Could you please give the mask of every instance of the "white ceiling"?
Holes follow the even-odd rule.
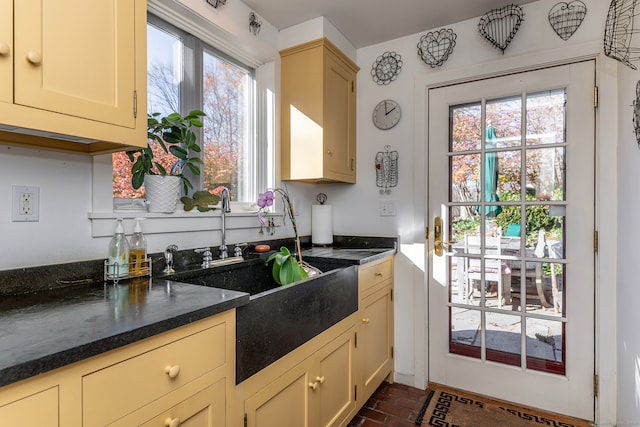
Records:
[[[243,2],[260,16],[280,30],[323,16],[345,36],[356,49],[424,31],[437,29],[461,21],[480,16],[493,9],[500,8],[510,4],[523,5],[537,0],[243,0]]]

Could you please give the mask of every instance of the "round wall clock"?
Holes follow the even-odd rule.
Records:
[[[399,121],[401,117],[401,110],[399,104],[395,101],[387,99],[379,102],[375,107],[372,114],[372,119],[375,126],[382,130],[387,130],[393,128]]]
[[[371,73],[373,80],[380,85],[385,85],[395,80],[402,68],[403,63],[399,54],[387,51],[380,56],[378,56],[372,66]]]

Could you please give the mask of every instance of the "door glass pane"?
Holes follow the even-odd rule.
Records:
[[[522,325],[520,316],[502,313],[486,312],[486,346],[487,350],[486,354],[487,360],[497,361],[502,363],[520,365],[521,361],[521,335]]]
[[[521,96],[486,101],[486,119],[487,129],[493,128],[495,132],[495,139],[490,137],[491,133],[487,131],[486,138],[486,148],[500,148],[520,146],[522,138],[522,105]]]
[[[473,104],[461,105],[450,108],[451,134],[450,138],[451,142],[451,151],[454,152],[476,150],[480,149],[482,137],[481,134],[481,103],[475,103]]]
[[[526,344],[527,368],[541,370],[542,365],[549,371],[559,373],[564,373],[565,369],[565,348],[564,344],[565,340],[564,336],[565,324],[559,321],[553,321],[535,318],[527,318],[526,327]]]
[[[566,94],[566,89],[558,89],[549,91],[540,92],[527,95],[526,103],[527,131],[526,133],[527,143],[532,145],[561,143],[566,142],[565,112]]]
[[[463,354],[475,357],[480,357],[481,343],[481,311],[463,308],[452,307],[450,311],[451,319],[450,351],[453,353]]]
[[[551,148],[533,149],[527,150],[526,164],[527,171],[526,175],[527,181],[528,200],[565,201],[565,147]]]
[[[467,155],[455,155],[451,156],[451,200],[454,202],[470,202],[479,200],[480,170],[480,154],[469,154]]]

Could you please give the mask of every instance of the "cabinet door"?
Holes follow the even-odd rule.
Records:
[[[58,387],[51,388],[0,407],[0,425],[7,426],[27,426],[50,427],[57,427],[59,418],[58,407]]]
[[[392,354],[393,320],[392,290],[390,286],[379,290],[362,300],[360,308],[362,316],[360,328],[359,357],[361,372],[360,388],[362,388],[362,396],[370,397],[384,379],[391,372],[393,364]]]
[[[325,148],[324,152],[325,176],[334,179],[355,183],[356,114],[355,73],[347,68],[343,63],[330,52],[325,52],[325,59],[325,127]]]
[[[13,98],[13,0],[0,0],[0,9],[2,12],[0,15],[0,102],[12,102]]]
[[[190,398],[183,401],[166,411],[143,424],[142,427],[170,426],[193,427],[225,427],[226,423],[225,406],[225,378],[194,395]]]
[[[135,75],[135,33],[136,11],[136,0],[15,0],[15,24],[15,103],[22,105],[131,128],[135,128],[134,105]],[[145,51],[136,53],[146,55]]]
[[[319,393],[319,402],[320,426],[324,427],[344,425],[355,415],[355,382],[356,378],[354,368],[355,332],[355,326],[320,350],[317,355],[319,374],[310,379],[318,383],[318,389],[313,393]]]
[[[245,401],[246,427],[281,427],[286,426],[309,427],[312,416],[310,412],[310,395],[308,391],[313,383],[309,373],[312,366],[312,361],[308,359],[297,365],[285,374]],[[317,421],[310,425],[317,425]]]

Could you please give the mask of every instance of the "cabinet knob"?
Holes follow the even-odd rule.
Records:
[[[370,322],[370,318],[363,318],[362,321],[362,323],[368,324]]]
[[[310,382],[309,384],[309,388],[310,388],[314,391],[316,390],[318,386],[318,382],[316,381],[314,382]]]
[[[9,54],[10,52],[10,46],[5,42],[0,42],[0,56],[5,56]]]
[[[180,366],[178,365],[167,365],[165,368],[165,372],[169,377],[169,378],[173,379],[177,377],[180,371]]]
[[[35,65],[40,64],[42,60],[42,57],[40,53],[32,50],[29,50],[26,56],[27,61]]]
[[[332,155],[333,157],[333,151],[331,150],[327,150],[327,155],[331,157]]]
[[[317,382],[319,382],[319,384],[323,384],[325,380],[325,377],[323,376],[317,376],[316,379]]]
[[[178,427],[180,424],[180,420],[179,418],[175,418],[167,417],[165,420],[165,426],[170,427]]]

